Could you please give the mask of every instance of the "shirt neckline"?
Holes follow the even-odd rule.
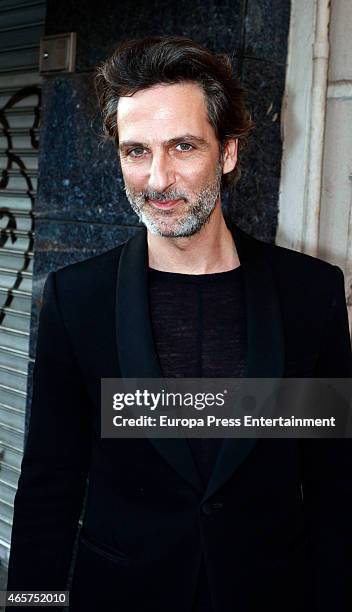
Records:
[[[161,271],[148,266],[148,273],[151,279],[158,280],[184,281],[188,282],[199,283],[211,281],[213,282],[229,280],[238,275],[242,274],[242,268],[241,264],[237,267],[227,271],[204,274],[188,274],[165,271]]]

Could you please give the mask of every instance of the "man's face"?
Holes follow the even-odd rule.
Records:
[[[193,83],[184,83],[169,85],[159,85],[136,93],[132,96],[120,98],[117,112],[120,159],[127,197],[133,209],[151,233],[171,237],[189,236],[198,232],[208,220],[219,198],[220,186],[223,169],[221,161],[219,144],[215,132],[208,119],[205,97],[200,86]]]

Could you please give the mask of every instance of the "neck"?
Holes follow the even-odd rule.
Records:
[[[231,232],[227,227],[223,215],[219,198],[213,211],[208,221],[197,234],[187,237],[168,237],[158,236],[147,232],[149,266],[157,270],[189,274],[207,274],[227,271],[239,267],[240,263]]]

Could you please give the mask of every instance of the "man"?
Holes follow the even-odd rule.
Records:
[[[243,102],[243,92],[232,77],[229,62],[184,38],[155,38],[125,43],[98,69],[97,86],[106,135],[116,140],[128,199],[144,226],[133,238],[106,253],[48,274],[39,327],[29,434],[15,504],[8,589],[65,589],[88,474],[88,491],[70,595],[70,611],[167,612],[255,612],[259,610],[321,612],[350,610],[352,601],[352,449],[350,440],[266,439],[189,440],[181,439],[107,439],[100,436],[100,378],[132,377],[350,377],[352,363],[343,273],[339,268],[321,260],[251,238],[222,214],[220,189],[238,178],[237,154],[252,126]]]

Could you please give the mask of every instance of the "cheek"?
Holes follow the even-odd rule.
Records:
[[[200,186],[206,183],[213,178],[214,172],[214,168],[211,164],[207,164],[203,162],[204,163],[196,163],[184,165],[179,168],[178,175],[179,181],[190,186],[194,186],[195,187]]]
[[[121,168],[124,180],[128,185],[135,186],[145,185],[147,179],[147,175],[146,166],[143,164],[136,165],[132,167],[131,165],[127,164],[121,164]]]

